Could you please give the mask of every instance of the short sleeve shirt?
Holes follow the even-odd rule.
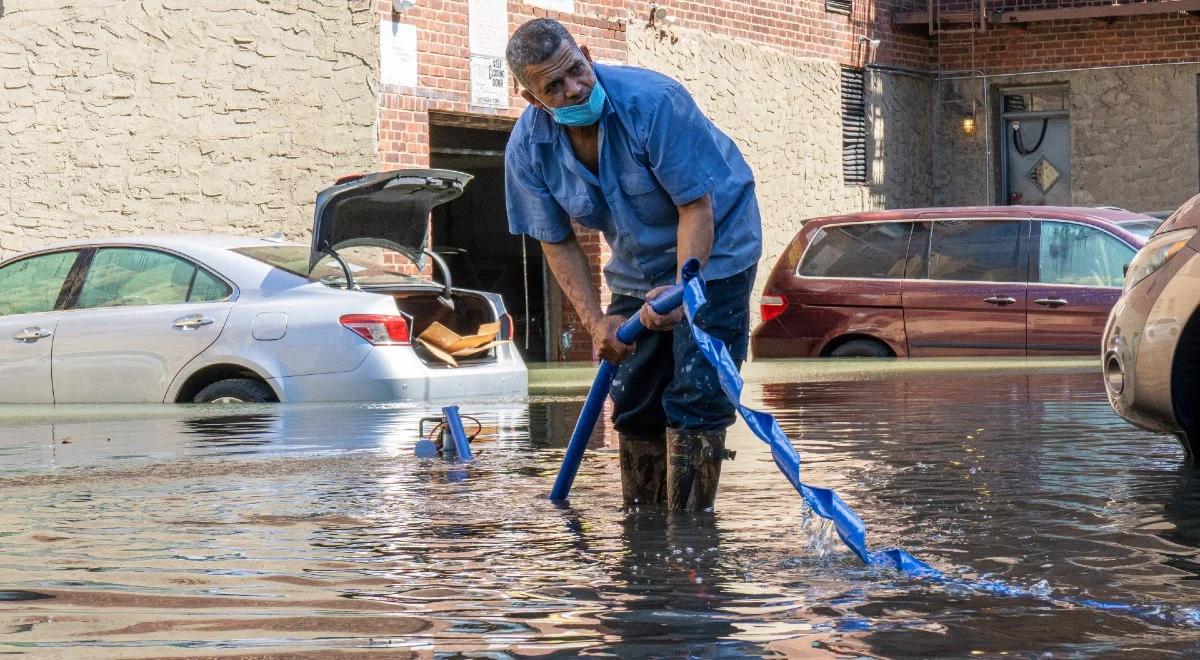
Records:
[[[594,70],[608,97],[599,122],[599,173],[593,173],[576,158],[567,135],[546,111],[530,105],[518,120],[506,149],[506,193],[509,227],[513,234],[525,234],[544,242],[560,242],[572,233],[571,220],[603,233],[613,252],[604,272],[611,291],[639,297],[656,286],[674,283],[677,258],[678,206],[693,202],[707,193],[713,197],[714,244],[704,274],[709,280],[732,276],[756,264],[761,254],[761,222],[752,172],[734,142],[703,115],[688,92],[678,82],[655,72],[639,68],[594,64]]]

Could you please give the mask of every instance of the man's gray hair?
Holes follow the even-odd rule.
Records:
[[[575,48],[576,43],[568,31],[556,20],[545,18],[537,18],[529,21],[520,26],[510,38],[506,50],[506,57],[509,67],[513,74],[522,85],[526,86],[525,68],[530,65],[537,64],[546,60],[556,52],[564,42]]]

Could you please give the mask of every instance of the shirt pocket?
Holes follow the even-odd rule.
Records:
[[[658,225],[675,224],[678,219],[677,209],[652,174],[644,170],[630,170],[619,173],[618,180],[621,192],[637,216],[637,220],[647,225]]]
[[[589,191],[570,195],[566,195],[557,198],[561,206],[571,219],[586,227],[601,230],[605,229],[600,221],[599,214],[600,209]]]
[[[590,196],[586,193],[566,195],[557,198],[559,203],[567,214],[573,219],[578,219],[591,214],[594,209],[594,204]]]

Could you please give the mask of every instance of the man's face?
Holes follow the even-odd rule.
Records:
[[[590,55],[586,46],[577,48],[564,41],[553,55],[542,62],[525,66],[526,89],[522,90],[522,96],[530,103],[542,108],[559,108],[578,105],[587,101],[596,82],[595,76],[592,68]]]

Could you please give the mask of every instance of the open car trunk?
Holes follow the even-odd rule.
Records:
[[[442,290],[425,290],[412,289],[386,292],[394,298],[399,311],[409,317],[411,325],[410,332],[413,339],[412,346],[421,361],[431,367],[452,367],[431,353],[427,347],[416,339],[436,321],[459,335],[467,336],[475,334],[481,326],[498,320],[490,302],[480,294],[458,290],[453,291],[454,310],[452,311],[438,299]],[[496,350],[493,348],[474,356],[456,358],[459,367],[496,362]]]
[[[462,172],[432,169],[407,169],[345,177],[333,186],[320,192],[316,200],[312,242],[310,248],[308,269],[310,277],[323,260],[331,258],[340,264],[347,287],[393,296],[399,311],[409,317],[412,345],[419,358],[430,367],[448,367],[496,362],[496,348],[473,354],[488,337],[471,337],[480,334],[480,326],[497,322],[495,309],[483,294],[453,289],[448,267],[440,258],[427,250],[430,212],[435,207],[459,197],[472,177]],[[363,284],[340,253],[356,247],[378,248],[398,253],[422,271],[426,255],[433,257],[444,283],[442,287],[415,284],[398,286]],[[439,357],[417,338],[436,322],[460,336],[455,337],[443,331],[437,336],[449,341],[434,345],[448,349]],[[359,270],[359,277],[370,277],[371,266]],[[379,263],[388,264],[386,257]],[[454,305],[446,304],[447,297]]]

